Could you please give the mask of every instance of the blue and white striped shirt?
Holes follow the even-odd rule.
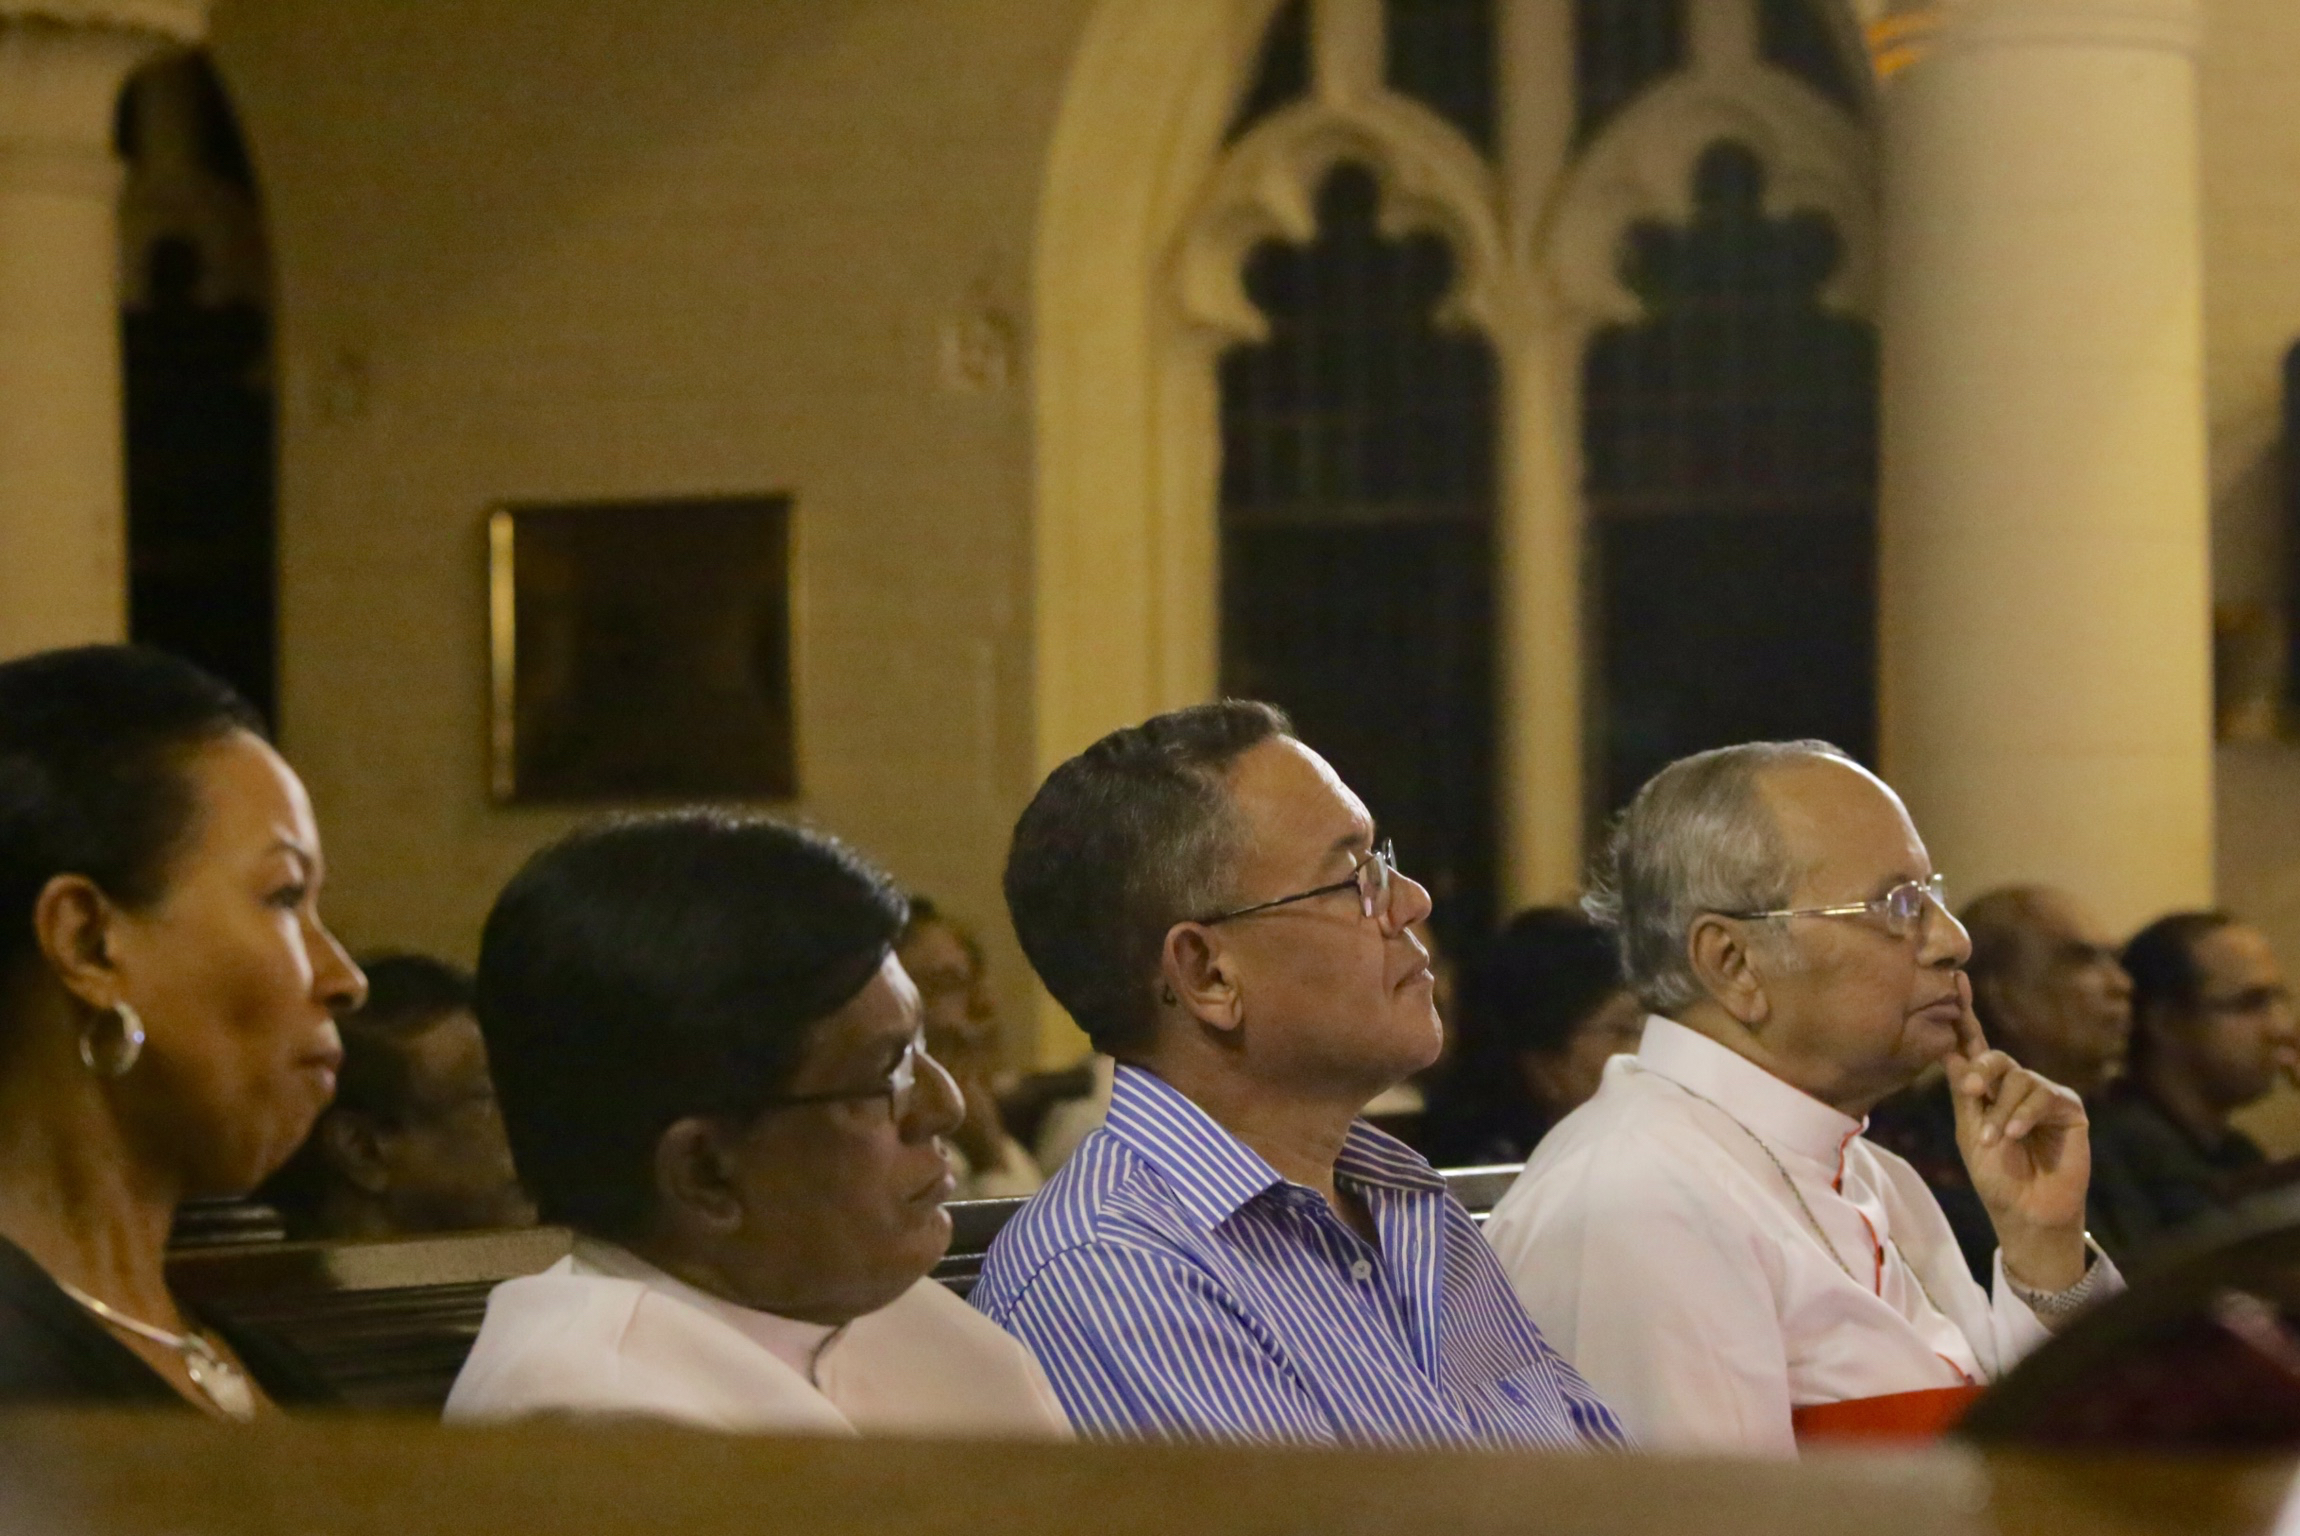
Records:
[[[1011,1220],[991,1246],[973,1303],[1033,1349],[1082,1435],[1431,1445],[1477,1443],[1556,1447],[1623,1444],[1619,1424],[1583,1379],[1539,1337],[1474,1223],[1426,1162],[1401,1143],[1361,1122],[1352,1127],[1336,1165],[1337,1181],[1363,1200],[1377,1225],[1379,1247],[1359,1238],[1316,1191],[1291,1183],[1187,1098],[1151,1073],[1121,1065],[1107,1122]]]

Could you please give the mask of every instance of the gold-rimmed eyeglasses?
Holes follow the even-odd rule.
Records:
[[[1886,931],[1895,938],[1905,938],[1919,931],[1929,906],[1946,912],[1945,878],[1937,873],[1925,880],[1901,882],[1877,897],[1865,901],[1813,907],[1719,913],[1738,920],[1784,919],[1806,917],[1880,917]]]

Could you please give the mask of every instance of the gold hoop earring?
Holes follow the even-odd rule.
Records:
[[[146,1032],[137,1011],[124,1000],[91,1022],[78,1036],[78,1051],[84,1066],[97,1076],[115,1079],[126,1075],[138,1062],[146,1041]],[[107,1018],[118,1024],[119,1036],[117,1043],[108,1047],[100,1046],[97,1037]]]

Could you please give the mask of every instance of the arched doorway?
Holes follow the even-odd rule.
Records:
[[[130,637],[187,657],[231,681],[271,719],[277,701],[274,393],[271,369],[269,267],[254,171],[223,86],[204,53],[184,52],[157,61],[132,76],[121,96],[115,137],[125,168],[121,214]]]

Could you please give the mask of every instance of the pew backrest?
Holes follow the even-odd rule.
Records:
[[[545,1227],[377,1241],[246,1243],[181,1250],[170,1257],[170,1280],[179,1295],[204,1314],[265,1332],[298,1351],[353,1407],[437,1413],[477,1335],[491,1290],[504,1281],[540,1272],[570,1253],[572,1235],[564,1228]],[[971,1291],[992,1240],[1023,1203],[1020,1198],[952,1203],[953,1242],[932,1276],[962,1297]],[[1512,1165],[1444,1171],[1448,1186],[1480,1222],[1519,1171]]]

